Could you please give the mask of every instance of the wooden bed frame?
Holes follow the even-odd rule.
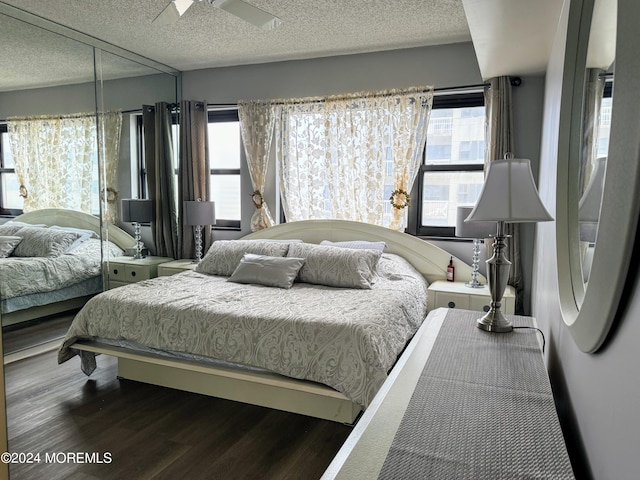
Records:
[[[70,227],[91,230],[101,236],[101,227],[99,217],[81,212],[67,209],[42,209],[23,214],[15,218],[16,221],[32,224],[56,225],[64,227]],[[8,326],[81,308],[93,295],[89,295],[17,311],[0,315],[2,326]],[[123,249],[132,247],[135,243],[135,239],[117,226],[109,224],[107,228],[108,240],[114,243]]]
[[[329,387],[317,383],[292,379],[281,375],[264,372],[247,371],[241,368],[211,366],[192,361],[175,359],[92,342],[79,342],[70,346],[74,349],[110,355],[118,357],[118,376],[122,378],[248,403],[350,424],[358,417],[361,409],[344,395]],[[430,243],[403,233],[372,225],[349,221],[327,220],[295,222],[276,226],[248,235],[244,239],[299,239],[309,243],[318,243],[322,240],[340,241],[357,240],[384,241],[387,245],[387,252],[401,255],[410,262],[431,282],[446,278],[446,269],[451,254]],[[456,273],[461,279],[470,279],[472,268],[462,262],[455,261]]]

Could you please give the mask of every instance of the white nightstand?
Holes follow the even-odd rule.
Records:
[[[180,260],[175,260],[162,264],[158,266],[158,276],[168,276],[176,274],[184,271],[191,270],[193,271],[197,265],[193,260],[189,259],[182,259]]]
[[[128,256],[123,257],[116,257],[108,261],[108,285],[109,289],[115,288],[124,285],[156,277],[158,274],[158,265],[174,260],[169,257],[148,256],[141,259],[134,259]]]
[[[432,310],[439,307],[481,311],[489,311],[490,295],[489,288],[485,285],[481,288],[471,288],[466,286],[464,282],[435,281],[428,288],[428,309]],[[503,297],[501,310],[506,314],[514,314],[515,310],[515,288],[508,285],[505,290]]]

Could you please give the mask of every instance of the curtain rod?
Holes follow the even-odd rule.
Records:
[[[18,121],[21,121],[29,119],[39,119],[43,120],[52,119],[67,119],[84,118],[95,117],[97,112],[79,112],[80,113],[66,114],[43,114],[37,115],[15,116],[10,117],[6,119],[0,119],[0,123],[7,123],[11,120],[18,119]],[[115,111],[108,111],[106,112],[98,112],[101,114],[119,112]]]
[[[440,87],[432,89],[435,92],[460,90],[484,87],[490,86],[490,82],[484,82],[484,83],[465,85],[449,87]],[[207,107],[222,108],[237,108],[237,104],[225,104],[207,103]],[[522,81],[520,77],[515,76],[511,78],[511,85],[516,87],[521,85]],[[128,113],[141,113],[143,109],[134,109],[132,110],[125,110],[121,112],[125,114]],[[5,119],[0,119],[0,123],[5,123],[8,121]],[[607,75],[613,76],[612,73]]]

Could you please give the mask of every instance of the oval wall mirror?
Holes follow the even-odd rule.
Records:
[[[628,270],[628,261],[634,245],[638,213],[638,154],[640,115],[632,109],[639,95],[634,84],[640,63],[630,52],[633,48],[633,24],[624,17],[636,13],[626,9],[636,9],[614,0],[572,0],[569,16],[560,120],[556,222],[559,295],[563,318],[578,347],[585,352],[594,352],[602,345],[615,318]]]

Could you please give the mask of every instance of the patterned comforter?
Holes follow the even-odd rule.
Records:
[[[71,286],[90,278],[101,275],[102,258],[101,253],[101,241],[97,239],[89,239],[69,253],[53,257],[10,257],[0,259],[0,291],[2,295],[2,300],[37,293],[49,292]],[[109,255],[117,255],[123,252],[113,244],[108,244],[110,249]]]
[[[84,373],[90,374],[95,367],[95,355],[89,352],[78,352],[68,347],[76,341],[101,339],[122,340],[164,351],[183,352],[266,369],[290,377],[323,383],[341,392],[356,403],[366,408],[386,378],[395,361],[426,316],[427,282],[411,265],[399,256],[384,253],[378,267],[379,278],[371,290],[358,290],[297,283],[290,290],[227,282],[227,277],[188,272],[148,280],[107,291],[91,299],[75,318],[60,348],[58,358],[59,364],[81,353]]]

